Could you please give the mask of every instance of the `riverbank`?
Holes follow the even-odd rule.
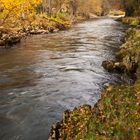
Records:
[[[64,19],[63,21],[61,18],[55,17],[57,18],[50,17],[50,18],[44,15],[38,15],[34,20],[27,24],[25,20],[20,26],[17,26],[13,28],[10,26],[5,25],[0,27],[0,46],[3,47],[8,47],[20,42],[20,41],[22,38],[30,35],[45,34],[57,32],[60,30],[64,30],[70,28],[71,24],[70,20]]]
[[[126,85],[108,86],[103,92],[100,100],[96,103],[94,107],[87,105],[82,106],[75,109],[71,111],[65,111],[63,115],[63,120],[52,127],[49,140],[72,140],[70,139],[77,140],[82,139],[86,140],[103,139],[132,139],[138,140],[140,132],[140,125],[138,120],[140,119],[140,106],[139,108],[140,100],[140,43],[140,34],[139,23],[133,28],[127,31],[124,43],[120,48],[119,52],[118,52],[116,61],[111,60],[103,62],[104,68],[111,72],[117,72],[121,74],[125,74],[131,77],[135,76],[135,83],[132,85]]]
[[[8,48],[20,42],[22,38],[26,37],[30,35],[47,34],[51,33],[55,33],[61,30],[65,30],[70,28],[73,24],[86,20],[89,17],[86,17],[78,16],[72,19],[70,19],[69,15],[67,18],[66,15],[63,15],[55,17],[47,17],[47,16],[43,14],[44,15],[40,15],[36,16],[36,18],[29,23],[25,21],[19,26],[13,27],[13,28],[7,24],[3,26],[0,26],[0,47],[6,48],[7,46]]]

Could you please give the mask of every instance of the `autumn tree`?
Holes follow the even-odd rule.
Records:
[[[34,15],[35,15],[35,7],[42,1],[40,0],[31,0],[33,1],[29,0],[0,0],[1,6],[0,4],[0,9],[2,9],[0,13],[0,20],[1,20],[0,24],[4,24],[4,23],[9,21],[10,22],[14,22],[15,25],[16,21],[18,24],[18,20],[27,19],[31,16]]]

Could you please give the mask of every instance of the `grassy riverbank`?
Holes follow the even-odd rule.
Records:
[[[63,118],[62,122],[58,123],[52,127],[50,135],[50,140],[81,140],[79,139],[88,140],[94,140],[99,139],[103,140],[105,139],[126,140],[124,139],[138,140],[140,136],[140,121],[139,123],[140,115],[140,30],[137,25],[137,28],[129,29],[126,34],[125,43],[121,47],[117,55],[117,62],[114,62],[115,68],[123,65],[123,71],[120,72],[130,75],[136,75],[138,80],[132,85],[126,85],[110,86],[103,91],[101,98],[94,107],[86,105],[76,108],[73,110],[64,112]]]
[[[133,25],[135,26],[140,25],[140,17],[123,17],[125,18],[120,18],[120,21],[126,24]]]

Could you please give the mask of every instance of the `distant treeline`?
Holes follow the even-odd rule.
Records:
[[[43,10],[50,13],[52,12],[65,11],[69,12],[69,13],[74,15],[79,14],[87,14],[92,13],[98,15],[104,15],[108,14],[108,13],[110,9],[123,10],[126,12],[126,16],[139,16],[140,14],[140,0],[42,0],[42,10]]]
[[[4,23],[8,20],[12,22],[14,20],[12,19],[26,20],[33,20],[31,19],[35,17],[34,16],[39,14],[44,13],[49,16],[54,16],[58,14],[59,13],[65,13],[71,17],[74,17],[80,15],[84,16],[88,16],[91,14],[97,15],[99,16],[106,15],[108,14],[110,10],[114,9],[119,10],[123,10],[126,12],[126,16],[140,16],[140,0],[31,0],[0,0],[0,25]]]
[[[76,16],[74,15],[80,14],[84,14],[88,15],[89,13],[97,15],[104,15],[108,14],[109,10],[114,8],[117,9],[122,9],[121,5],[120,0],[115,0],[117,1],[111,0],[42,0],[42,2],[40,6],[38,7],[38,11],[42,11],[50,14],[51,13],[64,12],[68,12],[70,14]]]

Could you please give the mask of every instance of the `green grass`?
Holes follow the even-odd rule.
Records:
[[[139,105],[140,101],[140,81],[136,81],[138,82],[135,85],[131,86],[117,86],[113,87],[109,90],[106,90],[103,94],[102,99],[98,102],[96,107],[93,110],[93,116],[91,120],[90,121],[88,128],[88,132],[86,135],[85,139],[88,140],[100,139],[102,140],[106,139],[123,140],[127,139],[134,140],[138,140],[140,131],[139,129],[140,125],[139,118],[140,120],[140,113],[139,115],[140,107]]]
[[[120,50],[117,55],[118,58],[121,59],[122,63],[126,66],[126,69],[128,73],[131,72],[133,65],[134,64],[139,64],[140,62],[139,63],[140,59],[140,29],[138,29],[132,28],[134,29],[129,29],[126,34],[126,41],[127,39],[126,43],[125,43],[122,45]]]
[[[121,18],[121,20],[122,22],[127,24],[137,26],[135,25],[140,25],[140,17],[123,17],[125,18]]]
[[[104,91],[101,98],[96,105],[92,108],[91,107],[87,105],[81,106],[69,112],[69,116],[68,114],[63,120],[61,123],[61,128],[58,129],[59,133],[58,139],[61,140],[137,140],[139,139],[140,131],[140,98],[140,80],[138,80],[133,86],[123,85],[114,86],[110,86],[105,90]]]

